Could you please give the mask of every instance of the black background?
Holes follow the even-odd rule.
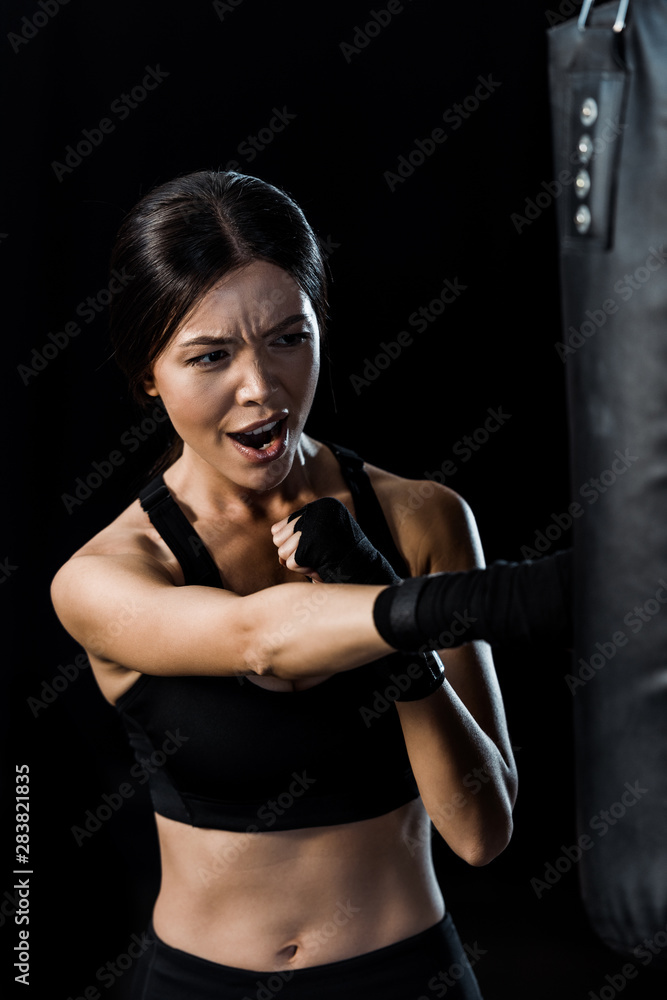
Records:
[[[102,997],[122,994],[122,978],[109,990],[95,976],[145,928],[159,880],[155,833],[145,785],[79,847],[71,831],[128,777],[132,759],[113,709],[103,700],[87,668],[42,708],[34,702],[81,650],[60,627],[47,590],[58,565],[132,501],[165,440],[157,429],[132,453],[120,438],[141,419],[110,356],[104,311],[88,324],[76,313],[78,304],[106,288],[109,251],[124,213],[151,187],[179,173],[231,165],[287,189],[333,252],[329,356],[309,432],[353,447],[372,463],[420,480],[453,458],[459,468],[446,481],[473,506],[488,559],[516,559],[570,502],[564,367],[554,347],[560,333],[554,209],[545,206],[528,225],[512,221],[552,178],[545,29],[573,11],[574,4],[408,2],[356,53],[342,50],[385,4],[242,1],[234,4],[156,2],[88,4],[72,0],[36,30],[25,21],[44,9],[26,1],[5,4],[5,192],[0,249],[6,266],[4,384],[8,511],[2,596],[8,617],[5,674],[12,686],[3,720],[3,854],[0,863],[0,936],[9,953],[17,938],[11,910],[13,855],[10,839],[14,764],[29,763],[31,776],[31,987],[33,995],[65,1000],[97,985]],[[586,998],[599,992],[627,961],[595,940],[581,905],[576,865],[539,898],[530,884],[576,840],[568,655],[536,649],[496,655],[521,781],[513,842],[488,868],[468,868],[440,840],[434,844],[439,877],[463,940],[485,952],[474,967],[486,1000],[509,997]],[[437,297],[446,279],[466,288],[422,334],[408,324],[408,316]],[[89,497],[69,510],[62,499],[116,449],[124,461]],[[448,135],[392,192],[385,176],[437,127]],[[106,116],[116,127],[60,180],[53,166]],[[167,77],[122,120],[110,107],[158,65]],[[456,460],[455,446],[499,409],[510,417],[466,461]],[[363,387],[350,381],[405,329],[414,341]],[[238,146],[268,127],[276,108],[295,116],[252,160]],[[32,376],[23,370],[70,320],[82,331]],[[655,972],[634,959],[639,975],[623,987],[628,998],[663,996]],[[487,97],[456,127],[442,115],[473,95],[480,79],[493,81]],[[9,956],[0,970],[2,988],[14,985]],[[553,547],[569,544],[566,531]]]

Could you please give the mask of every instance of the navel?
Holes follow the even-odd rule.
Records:
[[[278,962],[288,962],[293,960],[297,953],[298,945],[294,944],[290,944],[279,950],[277,957]]]

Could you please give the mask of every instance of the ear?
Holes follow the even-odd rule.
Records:
[[[159,397],[159,390],[156,384],[152,371],[147,377],[143,379],[141,385],[145,392],[150,396]]]

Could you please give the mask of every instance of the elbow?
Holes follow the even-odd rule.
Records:
[[[246,674],[254,674],[260,676],[274,676],[286,679],[292,679],[291,675],[279,665],[281,662],[280,649],[272,637],[260,632],[253,626],[248,625],[241,628],[241,633],[239,637],[240,657],[242,665],[239,673]]]
[[[509,768],[505,782],[505,787],[507,798],[508,806],[510,813],[514,808],[517,799],[518,791],[518,775],[515,767],[510,769]]]
[[[509,846],[513,832],[513,810],[516,799],[518,783],[515,767],[507,770],[504,781],[498,783],[490,797],[479,809],[467,830],[467,834],[454,850],[467,864],[475,867],[481,867],[489,864]]]
[[[456,853],[468,864],[474,867],[481,867],[487,865],[502,853],[510,843],[513,831],[513,822],[511,813],[507,813],[505,817],[494,825],[480,831],[477,836],[469,838]]]
[[[290,670],[293,658],[294,634],[295,630],[290,621],[284,621],[276,626],[275,602],[271,599],[272,593],[283,588],[277,587],[239,598],[236,603],[233,640],[239,651],[239,658],[242,664],[241,672],[245,674],[268,675],[290,680],[295,676]]]
[[[235,644],[238,650],[238,659],[240,664],[239,673],[243,675],[253,674],[261,676],[271,673],[271,659],[269,647],[250,619],[241,618],[235,622],[236,627]]]
[[[474,868],[482,868],[496,859],[498,855],[503,853],[510,841],[512,836],[512,830],[510,825],[510,830],[505,838],[497,839],[490,843],[486,842],[475,846],[463,859],[465,861]]]
[[[244,675],[253,674],[260,676],[271,675],[273,671],[270,654],[267,647],[258,642],[256,636],[251,635],[249,636],[244,636],[241,645],[241,658],[242,666],[239,672]]]
[[[226,639],[236,650],[235,658],[239,664],[238,672],[243,675],[253,674],[263,676],[273,673],[272,665],[275,657],[275,643],[262,625],[262,607],[255,607],[258,594],[251,597],[240,597],[235,604],[235,615],[232,621],[232,627]]]

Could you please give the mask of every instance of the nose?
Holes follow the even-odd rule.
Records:
[[[276,390],[277,386],[277,381],[267,360],[256,355],[251,355],[240,362],[236,395],[237,404],[242,406],[265,405]]]

